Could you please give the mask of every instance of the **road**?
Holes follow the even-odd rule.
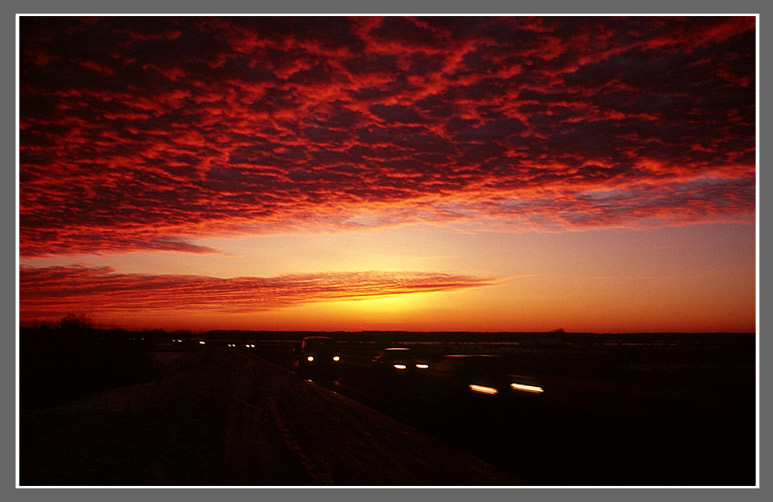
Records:
[[[450,394],[420,371],[410,377],[397,370],[391,379],[377,378],[367,358],[358,353],[344,354],[339,370],[323,384],[420,430],[458,449],[469,453],[504,471],[523,478],[527,484],[545,486],[721,486],[755,485],[754,468],[755,446],[753,405],[750,393],[736,396],[732,390],[723,393],[709,385],[677,385],[676,379],[667,375],[636,381],[601,380],[563,375],[532,375],[545,389],[541,395],[521,394],[508,400],[461,390]]]
[[[509,400],[448,388],[423,378],[376,378],[370,363],[371,349],[343,351],[338,372],[331,378],[303,378],[294,373],[289,343],[230,348],[196,344],[155,348],[149,353],[162,371],[151,381],[104,390],[61,405],[20,410],[20,473],[23,486],[634,486],[753,486],[755,482],[755,414],[748,381],[724,380],[732,371],[708,379],[720,364],[706,372],[695,366],[681,384],[670,372],[647,372],[647,379],[607,378],[557,372],[566,363],[546,364],[545,353],[530,367],[554,370],[530,375],[545,387],[543,395],[524,394]],[[685,353],[705,364],[705,354]],[[611,369],[594,358],[593,368]]]
[[[198,351],[170,351],[154,353],[158,363],[168,369],[165,376],[152,381],[105,390],[62,405],[20,411],[20,485],[25,486],[464,486],[515,486],[523,481],[338,393],[302,379],[290,371],[251,354],[216,348]]]

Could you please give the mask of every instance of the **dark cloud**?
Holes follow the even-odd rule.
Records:
[[[395,42],[401,43],[410,47],[435,46],[444,42],[443,38],[438,36],[437,32],[429,28],[426,23],[432,21],[425,19],[419,20],[403,17],[387,17],[382,19],[378,26],[371,30],[369,34],[380,40],[388,43]]]
[[[370,110],[379,118],[388,123],[417,124],[424,121],[420,114],[418,114],[414,108],[398,104],[392,105],[384,105],[378,104],[370,107]]]

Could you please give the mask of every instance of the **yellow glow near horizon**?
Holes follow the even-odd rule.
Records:
[[[211,329],[346,331],[374,330],[439,331],[549,331],[560,328],[570,332],[754,332],[755,304],[754,228],[737,225],[707,225],[636,232],[608,230],[546,234],[507,234],[491,232],[455,232],[451,229],[415,226],[369,231],[292,235],[276,235],[195,241],[223,252],[210,254],[148,253],[63,258],[27,258],[20,264],[31,267],[112,267],[116,274],[139,274],[160,277],[191,274],[216,279],[264,277],[268,284],[288,284],[285,274],[397,272],[435,273],[496,280],[484,285],[405,293],[385,283],[384,296],[355,296],[340,299],[313,294],[294,296],[291,303],[272,303],[276,289],[265,288],[266,306],[258,304],[255,310],[235,310],[224,300],[222,310],[184,305],[127,309],[120,304],[111,311],[84,311],[97,324],[109,327],[205,331]],[[54,322],[71,311],[52,312],[21,319],[31,325]],[[83,309],[94,305],[84,300]]]

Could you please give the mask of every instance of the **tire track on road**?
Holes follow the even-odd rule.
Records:
[[[306,454],[295,436],[289,428],[276,407],[276,397],[271,397],[268,401],[266,410],[280,434],[283,441],[287,448],[299,458],[307,473],[316,484],[323,485],[333,485],[334,481],[332,476],[327,467],[319,462],[315,462]]]
[[[244,379],[243,391],[239,397],[242,404],[248,407],[253,415],[252,420],[256,427],[265,427],[266,422],[278,432],[280,441],[288,451],[297,458],[314,485],[334,485],[334,479],[323,460],[315,461],[306,453],[295,435],[288,426],[277,406],[278,396],[286,395],[287,389],[281,390],[276,378],[283,378],[278,375],[289,374],[284,368],[275,367],[263,359],[250,355],[238,353],[247,360],[249,378]],[[259,394],[250,395],[253,390]],[[261,430],[265,435],[269,431]],[[239,444],[234,445],[239,448]]]

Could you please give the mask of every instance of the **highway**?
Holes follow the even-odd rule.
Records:
[[[335,342],[336,354],[298,353],[295,339],[199,339],[102,341],[90,345],[86,339],[73,350],[50,336],[22,350],[20,461],[22,485],[269,486],[327,485],[398,486],[752,486],[756,484],[756,421],[753,352],[746,348],[685,346],[585,346],[530,347],[505,344],[497,354],[484,354],[495,345],[430,343],[379,355],[384,345],[370,341]],[[329,372],[296,366],[297,360],[310,357],[316,362],[329,358]],[[97,374],[110,385],[93,386]]]
[[[60,405],[21,410],[20,416],[20,482],[22,486],[256,486],[521,486],[522,481],[347,397],[298,376],[247,351],[229,350],[217,347],[210,350],[154,350],[148,355],[165,367],[164,374],[152,380],[103,390]]]
[[[471,390],[464,377],[472,384],[476,374],[452,369],[447,371],[392,369],[384,374],[371,363],[372,353],[342,348],[340,363],[332,374],[318,375],[314,382],[363,403],[452,446],[477,457],[506,472],[524,479],[527,484],[545,486],[729,486],[754,483],[754,415],[748,393],[744,396],[722,393],[704,385],[687,388],[669,383],[669,375],[660,375],[646,381],[590,379],[582,376],[528,374],[528,378],[541,392],[503,391],[491,394],[486,385]],[[263,357],[292,368],[292,363],[285,352],[262,351]],[[507,368],[507,373],[518,374],[518,368]]]

